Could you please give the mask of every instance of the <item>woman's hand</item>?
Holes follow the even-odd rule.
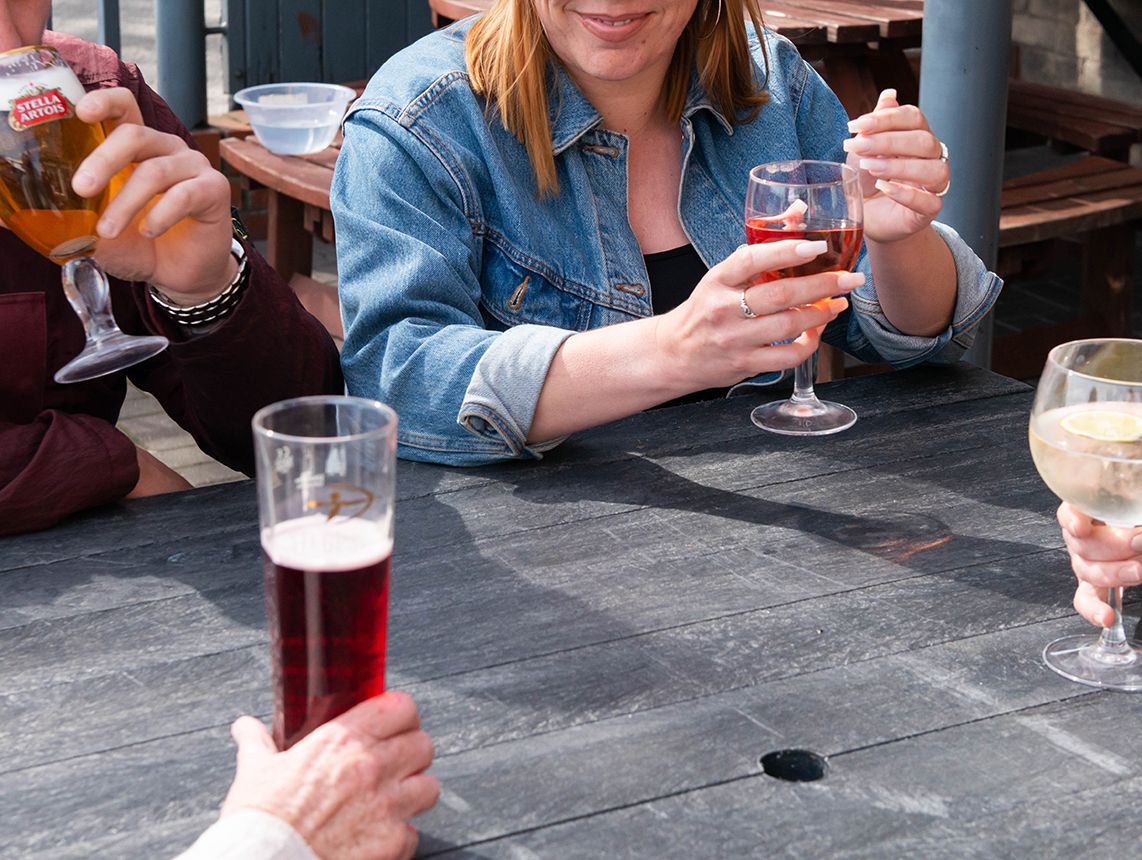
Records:
[[[406,694],[390,691],[361,703],[313,731],[287,751],[279,752],[265,727],[253,717],[241,717],[230,729],[238,746],[236,775],[222,808],[221,817],[250,807],[275,815],[290,824],[320,858],[411,858],[415,852],[419,836],[406,820],[430,809],[439,795],[437,779],[424,773],[433,758],[433,742],[420,726],[416,705]]]
[[[674,359],[679,373],[690,376],[689,391],[732,385],[755,374],[794,367],[817,350],[822,328],[849,306],[844,296],[865,280],[862,273],[832,272],[762,282],[762,275],[805,264],[825,251],[824,241],[786,240],[742,247],[708,271],[686,301],[658,319],[656,338],[659,348]]]
[[[88,123],[102,122],[108,137],[81,163],[73,179],[73,189],[83,197],[95,197],[110,184],[117,189],[96,228],[100,238],[95,257],[109,274],[128,280],[149,282],[178,303],[189,305],[205,301],[221,292],[238,272],[231,251],[230,191],[228,182],[202,154],[188,147],[183,138],[144,127],[138,103],[126,88],[90,91],[76,106],[77,117]]]
[[[931,131],[923,113],[915,106],[898,104],[895,90],[888,89],[882,92],[874,110],[851,121],[848,129],[856,135],[843,143],[850,165],[860,170],[864,202],[864,221],[865,237],[876,242],[894,242],[917,234],[935,220],[942,207],[941,195],[948,187],[950,173],[942,144]]]
[[[1142,528],[1128,529],[1113,528],[1092,519],[1067,503],[1063,503],[1058,509],[1057,516],[1071,560],[1073,570],[1079,581],[1074,598],[1074,606],[1077,612],[1095,626],[1109,627],[1114,622],[1114,611],[1106,600],[1108,588],[1133,586],[1142,582]]]

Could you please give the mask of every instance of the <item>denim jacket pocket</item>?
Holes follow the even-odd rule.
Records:
[[[585,330],[591,326],[593,303],[583,295],[586,289],[570,283],[539,261],[530,258],[503,242],[490,237],[485,243],[481,281],[483,287],[481,301],[484,316],[498,328],[530,323],[577,331]]]
[[[0,318],[4,318],[5,348],[5,360],[0,362],[0,397],[4,404],[4,417],[18,423],[30,423],[42,411],[47,361],[45,295],[41,292],[0,294]]]

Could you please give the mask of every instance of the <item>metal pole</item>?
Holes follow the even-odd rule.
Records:
[[[194,128],[206,122],[206,81],[205,20],[202,0],[155,0],[158,73],[158,90],[165,100],[188,128]]]
[[[1012,17],[1012,0],[925,0],[920,89],[920,104],[933,130],[949,148],[952,188],[944,200],[940,221],[954,227],[990,269],[996,266]],[[992,320],[991,315],[981,324],[974,344],[967,354],[968,360],[989,368],[991,359]]]
[[[120,10],[119,0],[100,0],[98,10],[98,38],[100,42],[110,48],[118,54],[121,48]]]

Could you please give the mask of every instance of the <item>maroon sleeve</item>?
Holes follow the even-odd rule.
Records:
[[[32,423],[20,424],[0,421],[0,512],[0,535],[19,533],[47,528],[73,513],[122,498],[134,488],[139,477],[135,445],[111,424],[96,417],[49,410],[42,413]]]
[[[134,383],[155,395],[168,413],[195,438],[206,453],[234,469],[253,475],[254,466],[251,418],[259,408],[279,400],[311,394],[342,394],[343,384],[338,354],[331,337],[321,324],[304,310],[293,293],[256,252],[248,250],[251,269],[250,282],[235,311],[217,328],[206,334],[186,339],[180,327],[170,323],[142,291],[135,294],[148,327],[172,340],[168,350],[171,360],[152,370],[131,374]]]

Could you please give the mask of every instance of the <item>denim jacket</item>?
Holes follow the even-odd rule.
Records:
[[[525,441],[550,362],[566,337],[575,332],[652,315],[651,295],[644,259],[627,217],[627,138],[601,127],[601,116],[558,65],[550,76],[549,113],[560,193],[541,200],[525,149],[471,89],[464,58],[464,40],[471,18],[427,36],[394,56],[377,72],[346,118],[332,189],[345,341],[341,358],[350,394],[383,399],[400,413],[399,454],[404,458],[460,465],[538,456],[562,440],[530,445]],[[757,35],[749,31],[758,74],[772,97],[750,124],[733,125],[714,106],[694,77],[681,121],[683,167],[678,215],[688,237],[708,267],[720,262],[744,241],[744,199],[748,171],[761,162],[799,158],[844,161],[847,116],[834,94],[785,38],[765,33],[768,71]],[[865,252],[857,265],[869,279],[850,296],[851,307],[827,328],[825,339],[857,357],[904,367],[928,360],[954,360],[970,345],[976,327],[998,295],[1001,283],[949,227],[935,225],[953,253],[958,275],[958,294],[952,324],[935,338],[903,335],[883,315]]]

